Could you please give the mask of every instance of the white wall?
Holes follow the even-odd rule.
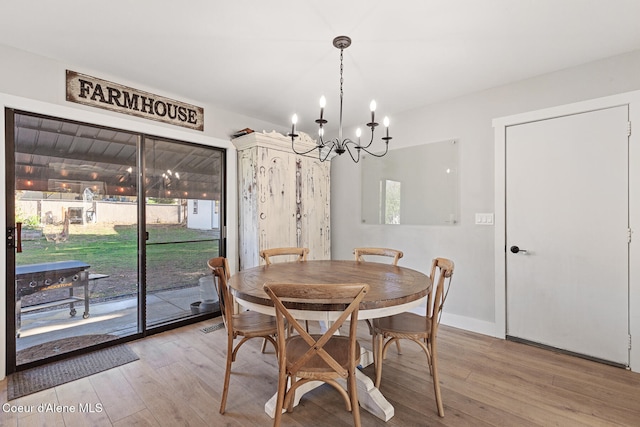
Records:
[[[394,226],[364,225],[360,223],[360,168],[346,156],[332,160],[332,258],[337,259],[352,259],[352,249],[357,246],[385,246],[403,250],[405,255],[400,264],[427,273],[432,258],[436,256],[450,257],[456,264],[456,271],[442,323],[504,338],[504,327],[500,323],[505,313],[495,313],[496,281],[494,270],[494,230],[492,226],[474,225],[475,213],[494,212],[494,134],[492,123],[494,118],[640,89],[640,51],[631,53],[491,89],[404,113],[392,119],[392,147],[401,147],[450,139],[459,139],[460,222],[454,226]]]
[[[113,76],[100,71],[76,66],[72,64],[63,63],[47,58],[35,55],[0,44],[0,56],[2,63],[0,70],[0,93],[18,96],[55,104],[63,105],[80,110],[98,112],[104,116],[120,118],[127,117],[133,121],[144,122],[150,122],[148,120],[66,101],[65,73],[67,69],[153,93],[196,105],[204,108],[204,132],[177,127],[185,132],[197,135],[204,135],[228,141],[234,132],[248,127],[257,131],[279,129],[283,127],[268,122],[227,111],[222,107],[209,104],[206,100],[188,99],[181,95],[167,92],[162,89],[145,86],[144,82],[135,82],[127,80],[121,76]],[[152,121],[156,128],[176,129],[176,126]]]
[[[94,70],[89,70],[58,62],[0,45],[0,56],[2,63],[0,70],[0,128],[0,159],[5,165],[5,137],[4,111],[5,107],[131,131],[227,149],[227,170],[229,178],[227,182],[227,251],[232,271],[237,267],[237,210],[236,151],[229,139],[229,135],[238,130],[248,127],[258,130],[271,130],[278,127],[266,122],[233,113],[199,100],[185,99],[181,96],[165,92],[160,88],[149,88],[138,82],[127,81],[119,77],[110,76]],[[196,131],[67,102],[65,98],[65,72],[66,68],[80,72],[204,107],[205,115],[204,132]],[[0,381],[6,376],[6,280],[1,280],[0,285]],[[0,224],[6,224],[5,202],[6,198],[5,183],[5,173],[0,175]],[[6,277],[6,254],[0,261],[0,277]]]

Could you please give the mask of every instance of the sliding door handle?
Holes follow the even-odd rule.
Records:
[[[21,232],[22,224],[21,222],[17,222],[15,227],[7,227],[7,242],[6,244],[7,248],[16,249],[17,252],[22,252],[21,239]]]
[[[21,235],[22,222],[17,222],[15,231],[16,235],[15,237],[16,239],[16,250],[17,254],[22,252]]]

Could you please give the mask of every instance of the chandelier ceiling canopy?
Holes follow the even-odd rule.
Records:
[[[356,141],[349,138],[343,138],[342,120],[343,116],[343,51],[351,45],[351,39],[347,36],[339,36],[333,39],[333,46],[340,50],[340,96],[338,137],[329,140],[325,140],[324,135],[324,126],[328,123],[324,116],[324,111],[326,104],[326,99],[323,95],[320,99],[320,118],[314,121],[318,124],[318,140],[316,146],[306,151],[297,151],[295,144],[295,140],[299,136],[296,132],[296,126],[298,119],[296,114],[293,115],[291,133],[288,134],[292,142],[292,149],[296,154],[303,155],[308,154],[315,150],[318,152],[318,157],[320,161],[325,161],[334,153],[338,155],[348,152],[354,162],[359,162],[361,153],[363,151],[375,157],[383,157],[388,151],[388,143],[392,139],[389,135],[389,121],[388,117],[384,117],[383,124],[386,129],[385,135],[381,139],[384,143],[384,151],[376,153],[371,147],[373,143],[375,130],[378,124],[375,120],[376,101],[372,100],[370,104],[370,122],[365,125],[370,128],[370,138],[363,145],[361,141],[362,132],[360,128],[356,128]]]

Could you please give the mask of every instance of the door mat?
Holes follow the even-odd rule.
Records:
[[[103,349],[94,352],[22,371],[14,373],[8,376],[7,394],[9,401],[24,396],[104,371],[139,359],[136,353],[131,350],[126,344],[116,346]]]

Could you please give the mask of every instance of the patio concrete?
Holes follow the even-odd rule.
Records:
[[[83,335],[90,335],[109,334],[120,337],[130,335],[137,332],[137,298],[127,298],[89,304],[90,315],[86,320],[82,316],[84,309],[82,301],[75,304],[78,314],[72,318],[69,314],[69,305],[62,305],[46,311],[22,313],[20,336],[17,340],[17,351],[22,350],[32,346],[68,337]],[[192,316],[191,303],[201,301],[200,287],[196,286],[188,288],[159,292],[147,296],[147,325],[150,326],[181,318]]]

